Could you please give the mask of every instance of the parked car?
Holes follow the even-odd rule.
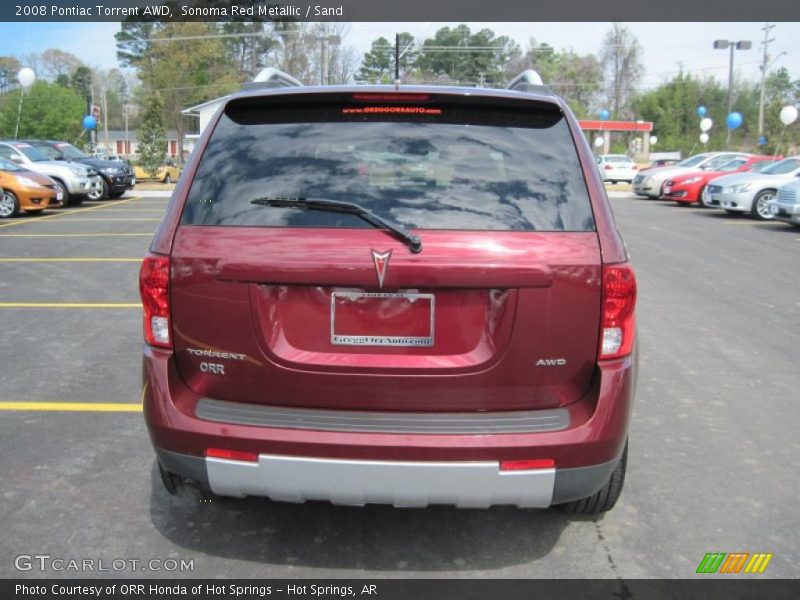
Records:
[[[180,175],[180,170],[176,163],[170,159],[168,159],[161,165],[158,168],[155,178],[145,171],[145,169],[139,165],[134,166],[134,172],[138,180],[153,179],[160,182],[169,184],[177,181]]]
[[[187,481],[221,496],[264,496],[283,501],[327,500],[342,504],[386,503],[404,507],[443,504],[471,507],[507,504],[529,507],[565,506],[568,511],[593,514],[612,508],[621,491],[626,467],[628,425],[636,380],[635,277],[590,150],[567,103],[522,75],[507,90],[427,86],[258,87],[227,97],[186,168],[193,175],[176,192],[139,272],[144,321],[144,413],[164,485],[173,494]],[[379,178],[362,160],[382,161]],[[257,78],[271,85],[278,71]]]
[[[662,187],[667,180],[677,175],[704,170],[713,170],[733,159],[751,156],[750,154],[729,152],[712,152],[695,155],[684,160],[673,166],[642,170],[635,178],[633,182],[633,190],[636,195],[644,196],[655,199],[662,195]]]
[[[21,210],[33,214],[39,213],[48,208],[56,208],[62,205],[61,193],[54,181],[47,177],[38,173],[26,170],[11,161],[0,159],[0,218],[9,218],[17,216]]]
[[[794,225],[800,228],[800,181],[793,181],[780,187],[777,195],[769,205],[769,209],[774,218]]]
[[[69,162],[84,165],[95,170],[101,176],[101,186],[95,188],[87,195],[90,200],[101,200],[107,198],[116,198],[122,196],[128,189],[133,189],[135,182],[133,171],[129,164],[123,162],[96,158],[88,155],[69,143],[49,140],[25,140],[31,145],[52,160]]]
[[[703,208],[704,206],[700,199],[709,181],[718,177],[735,172],[761,172],[779,159],[768,156],[752,156],[733,159],[714,170],[701,171],[675,176],[667,180],[663,186],[661,199],[672,200],[681,205],[696,203]]]
[[[40,151],[27,143],[14,140],[0,140],[0,158],[13,162],[28,170],[48,176],[54,181],[62,195],[64,204],[75,205],[81,204],[90,193],[102,186],[101,179],[94,169],[82,165],[50,160]]]
[[[629,157],[625,155],[616,154],[609,154],[607,155],[597,155],[596,161],[602,179],[606,182],[616,183],[620,181],[631,183],[638,171],[636,163]]]
[[[682,159],[674,158],[663,158],[657,159],[652,161],[650,165],[647,168],[649,169],[676,165]]]
[[[769,203],[775,198],[778,188],[785,184],[795,181],[800,174],[800,156],[794,156],[774,163],[760,173],[737,173],[717,178],[711,181],[707,186],[703,201],[706,206],[723,208],[728,214],[739,214],[748,212],[758,219],[767,220],[772,219],[774,215],[770,212]]]

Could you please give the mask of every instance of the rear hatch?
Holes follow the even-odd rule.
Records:
[[[173,336],[179,372],[190,389],[212,399],[277,406],[403,411],[476,411],[548,408],[570,404],[587,391],[595,370],[600,314],[601,255],[584,177],[566,119],[556,104],[544,101],[437,94],[384,94],[335,92],[243,97],[229,102],[206,147],[190,189],[172,249],[171,294]],[[421,251],[383,226],[386,222],[420,237]],[[341,203],[354,203],[368,213],[342,209]]]

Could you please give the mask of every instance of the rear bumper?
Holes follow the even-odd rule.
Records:
[[[267,497],[273,500],[298,503],[313,500],[329,501],[335,504],[357,506],[373,503],[388,504],[398,507],[423,507],[433,504],[445,504],[465,508],[486,508],[493,505],[513,505],[523,508],[544,508],[586,497],[596,492],[608,481],[620,458],[598,465],[569,469],[548,468],[523,471],[500,471],[498,462],[433,462],[341,460],[259,454],[258,462],[250,462],[189,456],[156,448],[156,454],[164,469],[196,482],[219,495],[243,498],[249,495]]]
[[[203,484],[222,496],[258,495],[286,501],[325,500],[343,504],[387,503],[399,506],[422,506],[436,502],[466,507],[482,507],[500,503],[529,507],[544,507],[589,496],[605,485],[625,446],[635,384],[635,357],[601,363],[592,387],[582,399],[565,408],[569,413],[568,426],[557,430],[462,434],[449,432],[418,433],[366,430],[352,431],[308,429],[213,421],[199,418],[196,411],[201,398],[186,388],[175,370],[171,352],[145,347],[144,366],[145,371],[144,412],[150,435],[160,461],[167,470]],[[553,459],[556,467],[501,473],[500,460]],[[206,448],[219,448],[258,454],[258,463],[205,457]]]

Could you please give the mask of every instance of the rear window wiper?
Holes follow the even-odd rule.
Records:
[[[309,210],[315,210],[356,215],[375,227],[387,229],[407,244],[413,253],[419,253],[422,249],[422,242],[420,237],[411,233],[401,226],[394,224],[366,208],[355,203],[328,199],[297,197],[264,197],[251,200],[251,204],[262,206],[302,208]]]

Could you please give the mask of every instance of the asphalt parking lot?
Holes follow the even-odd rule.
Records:
[[[427,509],[349,508],[320,503],[290,505],[255,499],[203,502],[191,493],[172,498],[161,488],[140,409],[141,314],[137,288],[138,267],[169,198],[138,195],[0,223],[0,482],[0,577],[60,577],[77,573],[14,569],[15,556],[39,553],[67,559],[194,559],[193,572],[87,572],[81,576],[304,577],[610,577],[692,577],[706,552],[766,552],[774,555],[762,577],[799,578],[800,484],[795,459],[800,453],[800,366],[800,269],[800,231],[782,223],[762,223],[713,211],[639,199],[626,192],[611,192],[615,215],[634,259],[639,284],[640,380],[632,428],[627,483],[618,507],[601,519],[570,519],[557,512],[498,508],[482,511],[437,507]]]

